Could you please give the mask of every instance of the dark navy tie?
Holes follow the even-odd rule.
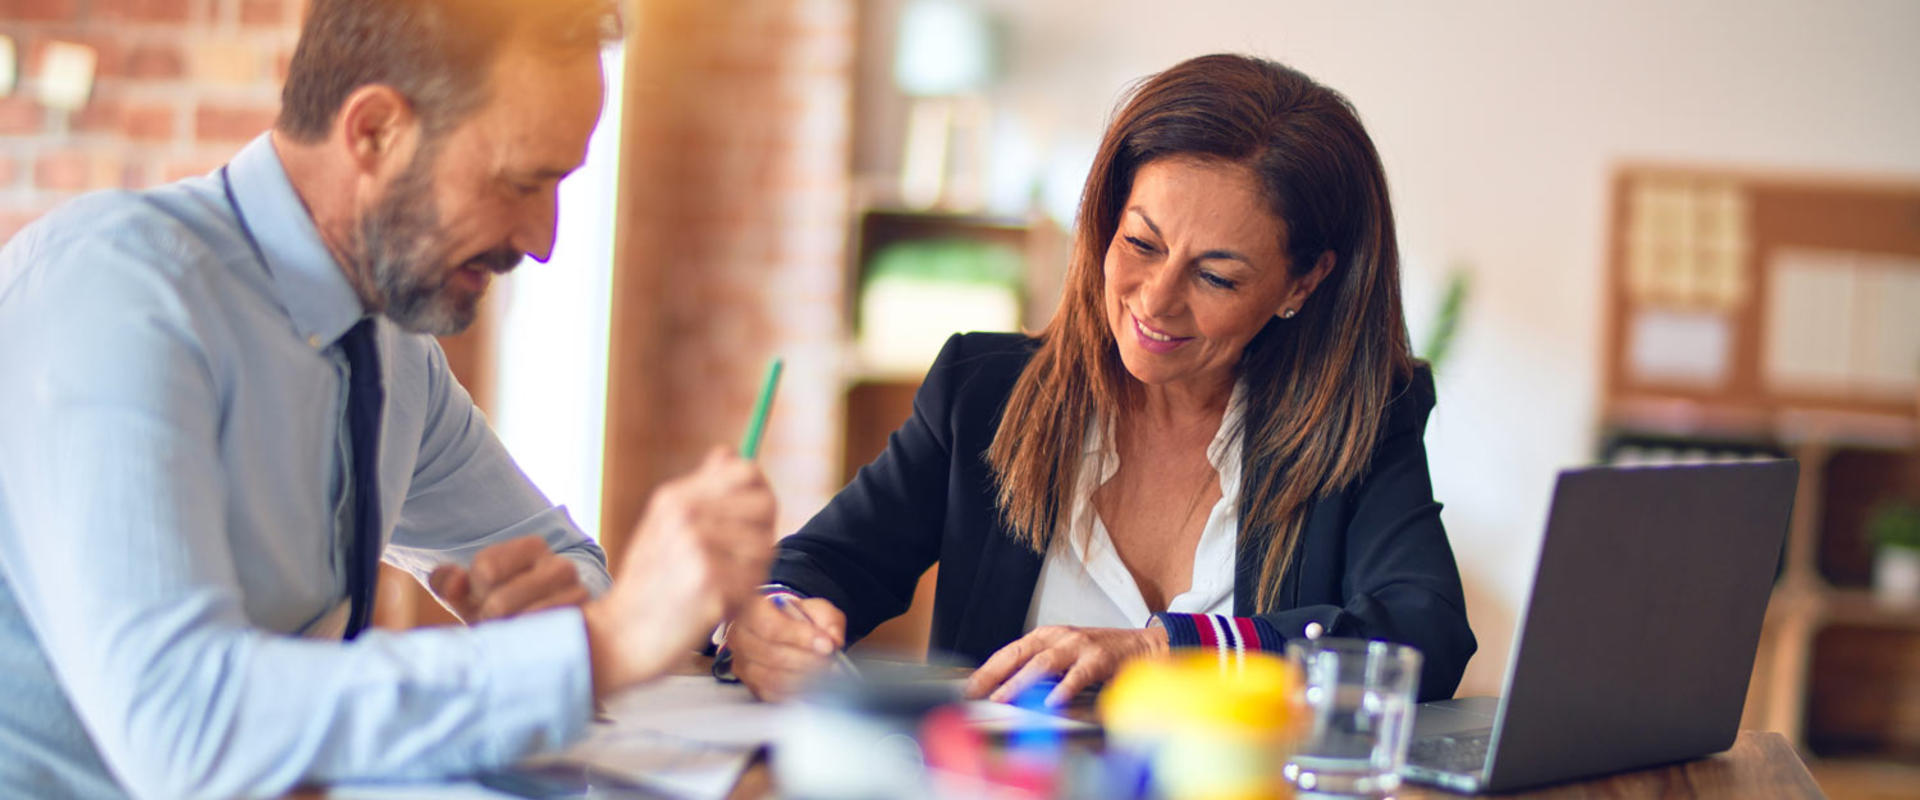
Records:
[[[348,361],[350,371],[347,410],[352,460],[351,481],[354,504],[354,528],[346,559],[350,610],[344,638],[352,641],[370,622],[377,586],[380,557],[380,516],[377,471],[378,442],[384,395],[381,380],[373,317],[368,317],[357,323],[340,340]]]

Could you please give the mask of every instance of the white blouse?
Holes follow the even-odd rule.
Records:
[[[1120,465],[1114,442],[1113,419],[1090,424],[1065,531],[1053,538],[1032,596],[1024,631],[1050,625],[1093,627],[1144,627],[1153,617],[1127,567],[1123,564],[1091,500],[1095,490],[1113,477]],[[1196,547],[1190,589],[1170,599],[1166,612],[1232,614],[1233,601],[1238,499],[1241,487],[1241,425],[1244,412],[1244,383],[1236,383],[1219,427],[1207,449],[1207,458],[1219,476],[1221,498],[1212,507]]]

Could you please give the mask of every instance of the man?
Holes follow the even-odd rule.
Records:
[[[144,192],[87,195],[50,214],[0,249],[0,797],[271,797],[308,782],[456,774],[503,765],[581,734],[595,699],[661,673],[762,579],[772,540],[773,497],[755,467],[722,454],[655,494],[617,578],[609,581],[602,552],[522,476],[453,377],[432,337],[465,328],[491,276],[552,249],[558,180],[580,164],[601,103],[600,47],[613,28],[606,0],[313,0],[290,70],[280,121],[217,173]],[[471,626],[400,633],[365,632],[373,567],[380,556],[422,578]]]

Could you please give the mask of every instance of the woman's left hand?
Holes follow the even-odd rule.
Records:
[[[995,702],[1009,702],[1039,680],[1058,676],[1059,682],[1046,697],[1047,706],[1063,706],[1084,688],[1109,679],[1123,664],[1132,659],[1165,655],[1169,650],[1166,630],[1160,626],[1138,629],[1042,626],[999,650],[968,679],[964,695],[973,700],[984,696]]]

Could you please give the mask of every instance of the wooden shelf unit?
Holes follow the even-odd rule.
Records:
[[[1920,183],[1845,181],[1662,167],[1622,169],[1614,183],[1607,294],[1600,456],[1610,461],[1634,449],[1680,458],[1777,454],[1799,461],[1800,475],[1790,530],[1759,646],[1742,727],[1778,731],[1813,756],[1920,763],[1920,609],[1882,605],[1869,591],[1872,554],[1861,529],[1872,505],[1886,499],[1920,500],[1920,357],[1900,376],[1902,348],[1913,346],[1920,305],[1889,315],[1883,292],[1910,292],[1920,276]],[[1823,264],[1860,271],[1831,282],[1852,294],[1830,292],[1856,312],[1807,321],[1778,318],[1808,300],[1783,295],[1828,286]],[[1846,344],[1827,353],[1806,345],[1824,337]],[[1661,342],[1636,341],[1652,332],[1670,336],[1679,358]],[[1669,270],[1694,270],[1677,280]]]
[[[841,461],[843,481],[850,481],[859,469],[883,453],[890,435],[911,416],[913,400],[924,373],[872,368],[858,357],[852,336],[857,333],[860,286],[874,255],[890,244],[911,240],[965,239],[1009,245],[1021,252],[1025,264],[1022,289],[1022,322],[1031,331],[1043,326],[1054,310],[1065,265],[1061,236],[1049,220],[1000,217],[940,210],[915,211],[877,205],[855,213],[847,271],[845,319],[850,338],[844,343],[842,365]],[[912,660],[925,657],[930,628],[932,592],[938,569],[937,565],[922,576],[908,612],[881,625],[853,648],[858,652]]]

